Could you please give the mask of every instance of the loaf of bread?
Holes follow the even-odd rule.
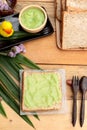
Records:
[[[21,107],[23,112],[36,111],[45,111],[50,110],[57,109],[61,108],[62,99],[61,78],[60,74],[55,72],[43,72],[45,71],[39,72],[32,72],[24,71],[22,77],[23,80],[22,85],[22,105]]]
[[[87,46],[87,11],[83,11],[77,12],[78,11],[68,12],[64,11],[63,16],[63,26],[62,30],[63,28],[62,33],[62,48],[64,49],[68,49],[73,48],[71,49],[82,48],[86,48]]]
[[[68,9],[70,9],[70,10],[76,10],[79,9],[79,10],[87,10],[87,0],[66,0],[66,7],[69,7]],[[70,8],[71,7],[71,8]]]

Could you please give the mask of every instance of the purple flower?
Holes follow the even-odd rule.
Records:
[[[18,45],[20,46],[15,46],[11,48],[11,49],[8,53],[9,58],[10,57],[14,57],[18,54],[22,52],[26,52],[25,48],[23,44]]]
[[[0,0],[0,10],[6,10],[10,9],[9,5],[7,4],[6,0],[2,1],[4,0]]]
[[[5,2],[4,6],[4,10],[9,10],[10,8]]]
[[[26,50],[23,44],[20,44],[18,47],[20,48],[21,52],[24,52],[25,54]]]
[[[14,52],[10,51],[9,50],[8,56],[11,57],[15,57],[16,55]]]
[[[20,45],[12,47],[11,50],[12,51],[16,54],[18,54],[22,52],[26,52],[25,48],[23,44],[20,44]]]
[[[11,48],[11,51],[15,53],[16,54],[20,53],[21,51],[21,49],[17,46],[15,46]]]
[[[1,11],[4,10],[4,6],[3,4],[0,8]]]

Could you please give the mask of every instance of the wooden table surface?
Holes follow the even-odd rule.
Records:
[[[75,74],[81,76],[86,75],[87,77],[87,65],[86,67],[87,61],[87,51],[63,51],[59,49],[58,48],[56,42],[56,38],[55,13],[55,1],[53,0],[19,0],[17,1],[16,10],[19,11],[25,6],[29,4],[39,4],[45,7],[48,13],[48,15],[53,26],[55,31],[54,32],[53,34],[44,38],[43,38],[29,42],[24,43],[25,47],[27,51],[25,55],[26,56],[34,62],[44,69],[56,69],[61,68],[65,69],[66,73],[66,79],[71,78]],[[70,87],[66,85],[67,105],[67,112],[64,114],[59,114],[39,116],[40,120],[41,121],[36,120],[35,118],[31,116],[30,118],[34,124],[36,128],[36,130],[60,130],[70,130],[68,129],[75,130],[80,129],[84,130],[87,129],[87,111],[85,111],[85,119],[84,126],[81,128],[79,124],[79,118],[81,99],[81,95],[79,91],[78,97],[78,101],[77,110],[78,110],[77,115],[77,122],[75,127],[73,127],[71,122],[72,108],[72,92]],[[6,120],[4,117],[0,116],[0,130],[33,130],[33,128],[31,127],[18,116],[8,105],[7,106],[3,100],[3,104],[5,108],[8,117]],[[85,104],[86,109],[85,110],[87,109],[87,101],[85,101],[86,105]],[[87,95],[86,98],[87,100]]]

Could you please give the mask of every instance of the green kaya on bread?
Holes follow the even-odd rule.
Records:
[[[52,71],[53,72],[43,72],[45,71],[36,72],[38,71],[34,72],[30,72],[24,71],[22,75],[22,111],[28,112],[29,111],[35,111],[50,110],[57,109],[61,108],[62,97],[61,84],[61,78],[60,74]]]

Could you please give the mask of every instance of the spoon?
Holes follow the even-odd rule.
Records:
[[[85,111],[85,94],[87,90],[87,77],[85,76],[83,76],[80,80],[80,87],[82,94],[81,108],[80,111],[80,126],[82,127],[84,123],[84,119]]]

